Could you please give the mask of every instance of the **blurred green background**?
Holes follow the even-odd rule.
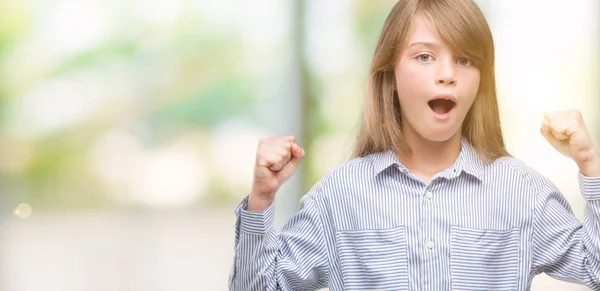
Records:
[[[279,227],[296,209],[299,197],[333,166],[349,158],[371,59],[382,23],[396,0],[283,1],[99,0],[0,0],[0,223],[0,291],[61,290],[225,290],[232,257],[234,225],[233,209],[250,189],[255,150],[260,137],[295,134],[308,153],[300,172],[282,190],[278,204]],[[599,4],[594,0],[548,3],[541,9],[537,1],[501,1],[477,0],[487,15],[496,40],[498,85],[503,123],[509,150],[557,183],[564,190],[580,218],[584,202],[579,198],[574,166],[549,148],[537,133],[543,110],[580,107],[595,137],[600,137],[598,70],[600,41]],[[542,277],[533,287],[541,291],[574,288]]]

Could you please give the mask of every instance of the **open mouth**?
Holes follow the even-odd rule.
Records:
[[[433,111],[438,114],[446,114],[452,110],[456,104],[454,101],[447,99],[435,99],[430,101],[429,100],[428,104],[432,110]]]

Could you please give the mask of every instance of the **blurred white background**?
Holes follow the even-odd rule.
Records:
[[[388,0],[253,0],[194,1],[190,0],[50,0],[44,1],[2,0],[0,10],[0,291],[156,291],[227,290],[227,278],[233,258],[234,208],[250,189],[256,144],[260,138],[280,134],[296,134],[309,154],[299,173],[280,191],[276,224],[280,226],[297,208],[299,197],[329,169],[349,157],[371,58],[383,21],[396,1]],[[552,150],[538,133],[543,111],[579,108],[600,146],[599,54],[600,48],[600,6],[597,0],[548,1],[534,0],[478,0],[492,28],[496,43],[498,88],[504,132],[510,152],[553,180],[568,198],[580,220],[585,203],[579,195],[576,165]],[[531,290],[587,290],[539,275]]]

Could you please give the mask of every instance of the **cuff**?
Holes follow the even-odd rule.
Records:
[[[583,197],[587,200],[600,200],[600,177],[587,177],[579,173],[578,179],[581,192]]]
[[[240,204],[235,211],[236,215],[240,221],[240,230],[245,233],[263,235],[272,227],[274,219],[274,202],[270,205],[262,212],[253,212],[247,210],[249,197],[247,196]]]

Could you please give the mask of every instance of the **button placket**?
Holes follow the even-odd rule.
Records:
[[[432,237],[433,233],[432,234],[431,224],[433,212],[432,209],[433,205],[432,204],[433,193],[428,184],[428,187],[425,187],[424,192],[422,195],[422,208],[423,206],[422,227],[424,236],[422,242],[425,250],[429,250],[433,249],[435,245],[433,241],[434,237]]]

